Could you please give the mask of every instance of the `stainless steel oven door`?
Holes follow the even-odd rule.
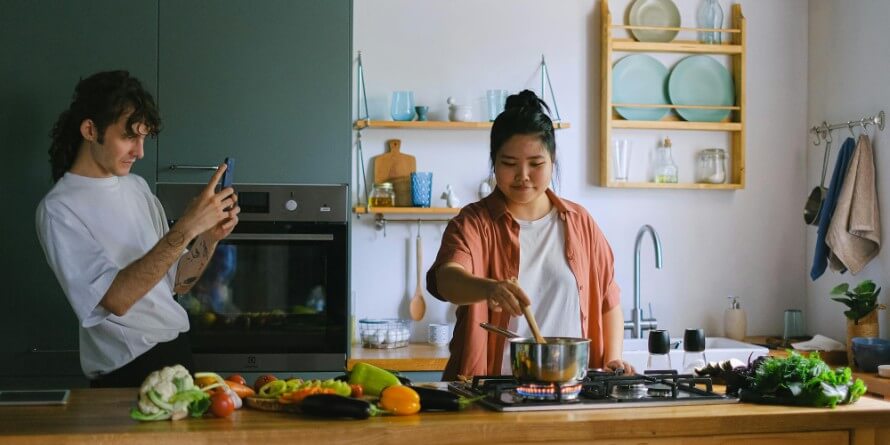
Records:
[[[218,245],[204,273],[189,293],[177,297],[189,314],[191,326],[190,335],[197,369],[243,372],[337,371],[344,369],[348,344],[348,229],[346,220],[318,221],[329,217],[330,209],[321,216],[306,215],[308,199],[299,199],[299,187],[284,194],[272,191],[265,197],[266,188],[284,186],[238,186],[239,200],[248,200],[234,232]],[[296,200],[304,214],[298,218],[289,210],[284,198]],[[331,207],[332,197],[315,207]]]

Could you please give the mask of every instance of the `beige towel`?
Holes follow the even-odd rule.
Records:
[[[830,249],[829,264],[833,270],[842,271],[849,269],[854,275],[861,271],[868,262],[878,254],[881,242],[880,223],[873,151],[868,137],[860,134],[855,152],[848,168],[829,227],[826,237],[826,242]]]

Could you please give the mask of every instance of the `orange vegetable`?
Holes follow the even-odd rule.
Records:
[[[301,403],[303,399],[310,395],[319,394],[335,394],[335,390],[328,388],[323,388],[316,386],[312,386],[296,391],[284,394],[278,398],[278,402],[284,404],[297,404]]]
[[[364,393],[364,391],[362,385],[358,384],[350,384],[351,392],[350,397],[357,398],[362,398]]]
[[[224,382],[231,389],[241,398],[250,397],[255,395],[255,391],[251,388],[243,384],[233,381],[228,381],[228,380]]]
[[[387,387],[381,394],[380,407],[389,412],[396,415],[409,415],[414,414],[420,411],[420,398],[416,391],[406,386],[399,385]]]

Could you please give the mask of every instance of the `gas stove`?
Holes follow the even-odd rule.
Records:
[[[520,383],[511,376],[475,376],[471,382],[452,382],[448,384],[449,390],[457,394],[472,397],[485,396],[478,402],[488,408],[498,411],[577,410],[660,406],[737,403],[738,399],[714,392],[710,378],[679,374],[675,371],[647,371],[642,375],[627,376],[591,370],[582,382],[568,385],[529,383]]]

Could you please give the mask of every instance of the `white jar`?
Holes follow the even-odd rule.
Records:
[[[468,122],[472,121],[472,107],[468,105],[451,105],[449,108],[449,121]]]

